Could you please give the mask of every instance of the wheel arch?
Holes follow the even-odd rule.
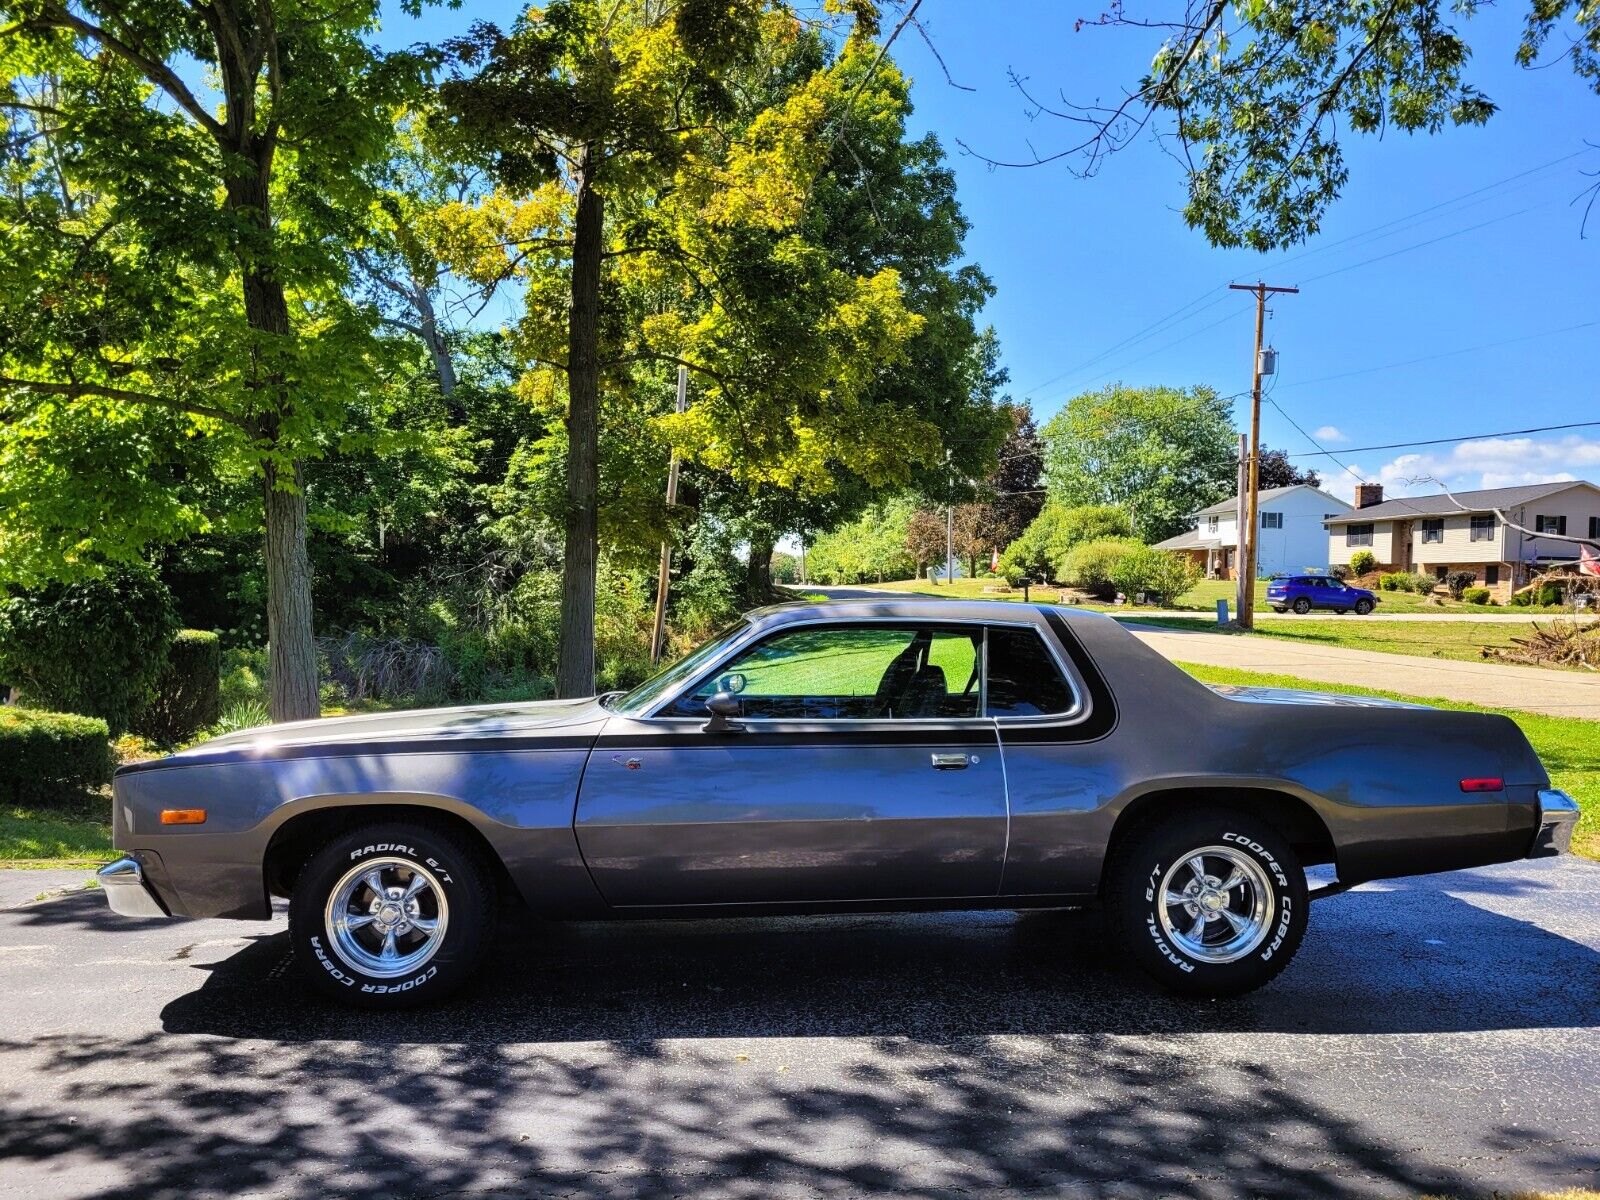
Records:
[[[380,821],[422,819],[447,829],[482,856],[502,901],[521,895],[494,844],[470,814],[476,811],[451,797],[422,793],[376,793],[311,797],[284,808],[263,852],[263,881],[268,896],[288,896],[302,868],[326,841],[356,827]]]
[[[1241,810],[1274,828],[1292,845],[1303,866],[1331,863],[1337,866],[1338,848],[1326,819],[1309,800],[1290,791],[1264,783],[1229,785],[1184,783],[1157,786],[1132,797],[1119,812],[1107,841],[1106,861],[1110,860],[1120,840],[1170,812],[1179,812],[1206,804]]]

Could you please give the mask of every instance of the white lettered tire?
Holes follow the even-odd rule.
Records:
[[[1108,930],[1134,963],[1168,989],[1187,995],[1234,996],[1262,986],[1282,972],[1298,949],[1307,926],[1308,892],[1304,872],[1292,848],[1274,828],[1245,813],[1221,807],[1207,807],[1162,817],[1135,830],[1115,847],[1107,869],[1105,896]]]
[[[479,964],[494,915],[494,889],[481,855],[448,827],[425,820],[385,821],[360,826],[335,836],[312,857],[297,878],[290,901],[290,928],[295,961],[303,979],[315,990],[342,1003],[371,1008],[399,1008],[441,1000],[464,984]]]

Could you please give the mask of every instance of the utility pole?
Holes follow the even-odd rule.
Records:
[[[1236,589],[1235,608],[1236,620],[1245,606],[1247,594],[1253,591],[1250,581],[1246,578],[1243,568],[1246,522],[1246,510],[1248,503],[1248,435],[1240,434],[1238,441],[1238,456],[1236,474],[1236,504],[1235,508],[1236,542],[1234,562]]]
[[[1254,585],[1257,565],[1261,387],[1262,371],[1262,354],[1266,297],[1270,294],[1298,294],[1299,288],[1270,286],[1258,281],[1255,285],[1229,284],[1230,290],[1248,291],[1256,295],[1256,312],[1252,399],[1246,515],[1247,524],[1240,528],[1242,556],[1240,582],[1238,624],[1243,629],[1253,629],[1254,603]]]
[[[946,455],[947,477],[947,512],[946,535],[947,546],[946,565],[946,585],[953,585],[954,558],[953,553],[953,479],[951,471],[951,451],[947,448]]]
[[[664,644],[666,603],[668,593],[670,562],[670,543],[665,540],[661,544],[653,633],[650,651],[650,662],[653,668],[658,662]],[[667,509],[675,508],[679,471],[679,461],[675,450],[671,456],[665,497]],[[687,396],[687,367],[679,365],[677,377],[676,412],[680,414],[686,410]]]

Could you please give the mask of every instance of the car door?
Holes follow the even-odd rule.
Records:
[[[732,652],[645,716],[613,716],[596,743],[581,786],[574,827],[584,859],[607,902],[619,906],[802,904],[993,896],[1000,884],[1009,815],[995,723],[982,717],[982,628],[979,624],[902,621],[829,621],[781,627]],[[733,731],[709,730],[705,701],[718,690],[733,693],[740,708]]]

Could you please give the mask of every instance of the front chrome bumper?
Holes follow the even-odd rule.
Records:
[[[142,866],[136,858],[124,857],[97,870],[97,878],[106,895],[111,911],[123,916],[145,918],[170,916],[167,909],[145,879]]]
[[[1570,841],[1580,815],[1578,803],[1564,792],[1556,789],[1544,789],[1539,792],[1540,821],[1529,858],[1548,857],[1570,852]]]

